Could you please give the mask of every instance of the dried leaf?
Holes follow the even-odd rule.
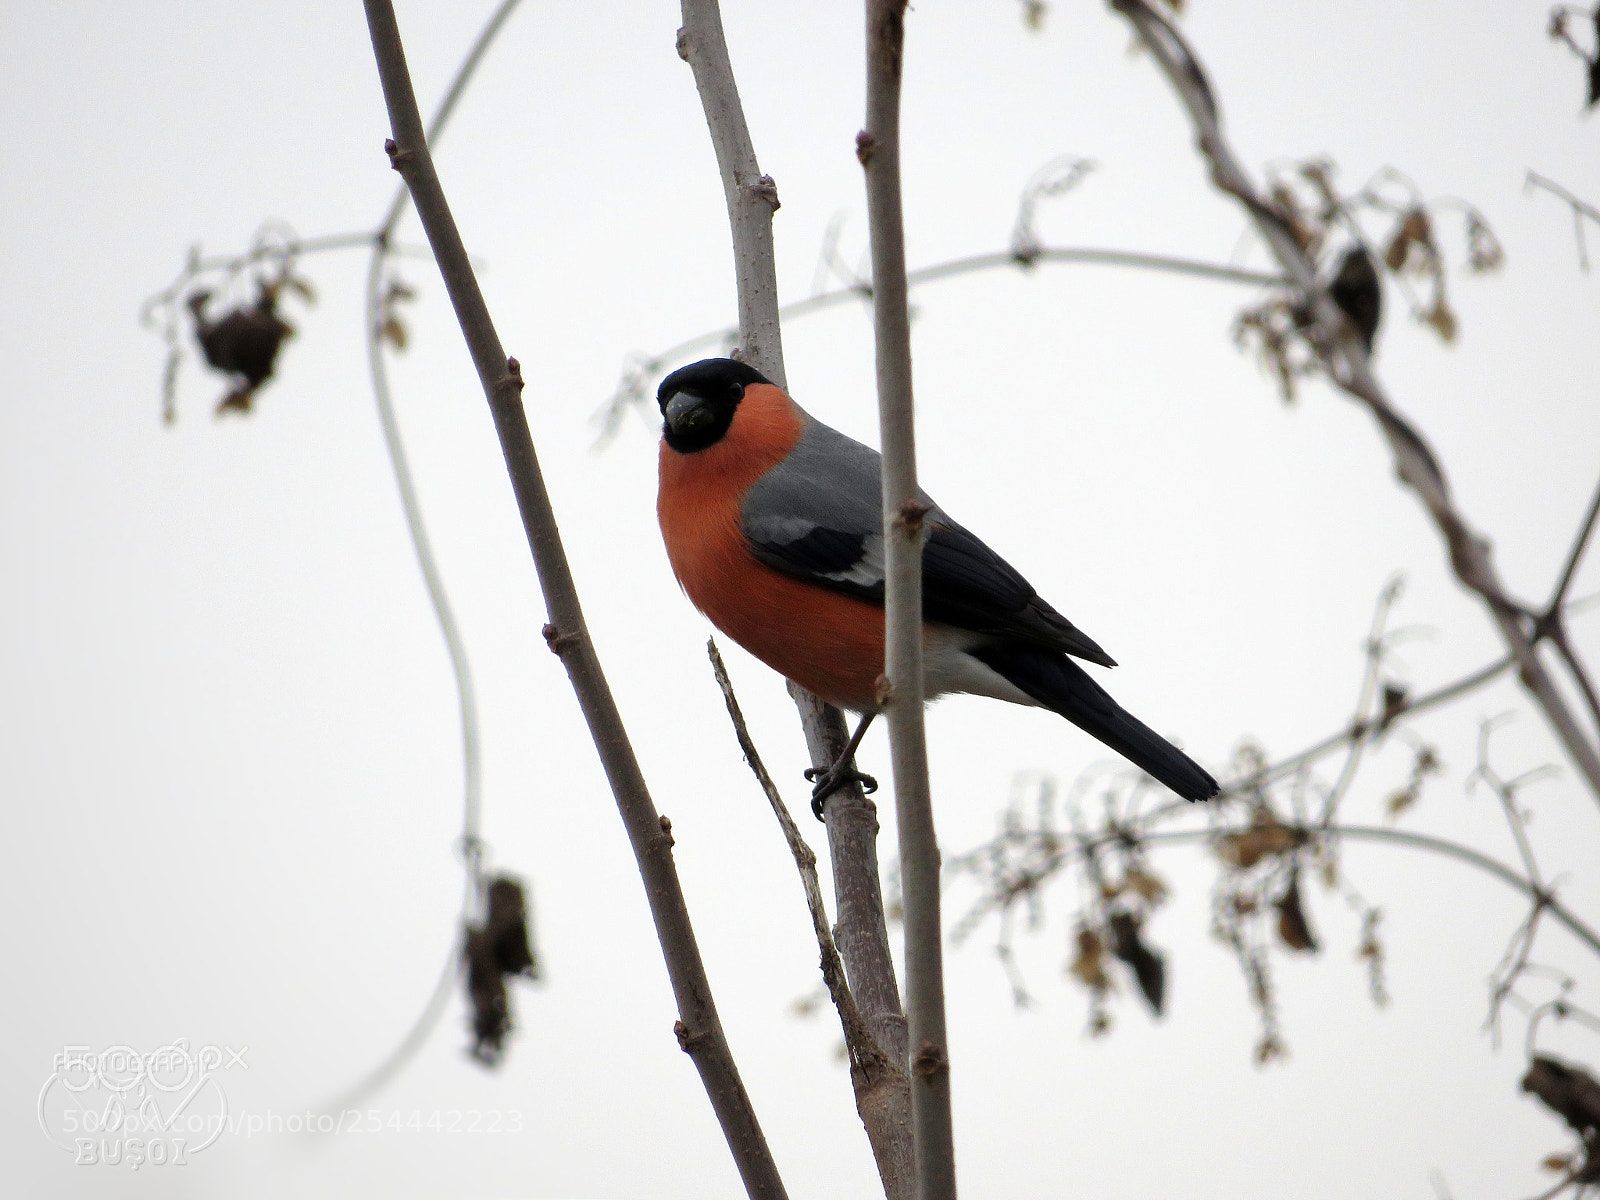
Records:
[[[1380,730],[1386,729],[1404,710],[1410,691],[1403,685],[1386,680],[1382,687],[1382,709],[1379,721]]]
[[[1111,984],[1104,967],[1104,948],[1100,938],[1093,930],[1084,927],[1077,935],[1077,955],[1068,970],[1086,986],[1097,991],[1106,990]]]
[[[1126,873],[1123,884],[1133,891],[1152,907],[1160,905],[1167,899],[1169,892],[1166,884],[1158,877],[1141,868],[1133,868]]]
[[[1255,1061],[1258,1066],[1263,1066],[1280,1057],[1286,1052],[1282,1043],[1275,1035],[1265,1034],[1255,1048]]]
[[[1412,259],[1412,246],[1432,247],[1431,223],[1425,210],[1420,207],[1413,207],[1404,214],[1391,238],[1385,254],[1385,262],[1390,271],[1397,273],[1404,271]]]
[[[1338,271],[1329,288],[1329,295],[1360,336],[1367,352],[1371,352],[1381,316],[1381,287],[1376,267],[1370,255],[1363,246],[1354,245],[1345,253]]]
[[[1458,334],[1458,320],[1441,293],[1436,299],[1431,309],[1422,315],[1422,320],[1436,331],[1441,340],[1447,344],[1453,344]]]
[[[1492,230],[1476,210],[1469,212],[1466,219],[1466,231],[1468,246],[1468,264],[1471,271],[1479,274],[1494,271],[1503,265],[1505,257],[1503,248]]]
[[[316,294],[313,285],[305,278],[295,275],[284,275],[280,282],[298,295],[308,304],[315,304]]]
[[[1336,216],[1341,207],[1341,202],[1332,180],[1334,165],[1326,159],[1312,159],[1301,163],[1299,169],[1301,175],[1317,192],[1322,208],[1320,218],[1325,225]]]
[[[1116,913],[1110,917],[1114,955],[1132,969],[1141,992],[1157,1017],[1162,1014],[1165,988],[1165,969],[1163,957],[1145,945],[1142,940],[1140,920],[1131,913]]]
[[[295,330],[276,314],[277,287],[261,281],[256,299],[252,304],[237,306],[213,321],[208,315],[210,291],[198,290],[187,296],[186,304],[192,316],[196,340],[208,365],[217,372],[233,377],[233,386],[217,405],[216,413],[219,417],[228,413],[248,414],[252,409],[256,391],[273,375],[281,345]]]
[[[473,1015],[473,1057],[490,1067],[503,1060],[506,1038],[514,1026],[505,979],[514,976],[538,978],[538,963],[530,945],[525,895],[520,884],[506,876],[492,880],[487,889],[487,910],[482,926],[467,926],[463,955],[466,961],[468,995]]]
[[[1287,890],[1275,904],[1278,912],[1277,933],[1287,947],[1295,951],[1314,953],[1318,951],[1318,943],[1308,924],[1298,884],[1298,871],[1291,871]]]
[[[1297,196],[1288,186],[1280,182],[1273,185],[1270,191],[1270,198],[1277,207],[1284,224],[1296,241],[1302,251],[1308,250],[1317,239],[1317,230],[1306,218]]]
[[[1388,798],[1385,806],[1386,814],[1391,821],[1396,819],[1415,804],[1418,797],[1416,789],[1409,787],[1394,790]]]
[[[1550,1109],[1562,1117],[1573,1131],[1584,1137],[1600,1133],[1600,1084],[1588,1071],[1547,1056],[1537,1055],[1532,1058],[1530,1068],[1521,1082],[1521,1090],[1533,1094]]]
[[[1255,824],[1249,830],[1220,837],[1216,844],[1217,853],[1227,863],[1241,870],[1249,870],[1266,857],[1280,855],[1293,848],[1296,843],[1296,836],[1269,814],[1258,814]]]

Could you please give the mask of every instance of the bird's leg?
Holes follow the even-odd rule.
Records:
[[[863,715],[842,752],[831,766],[825,770],[813,767],[804,772],[805,779],[815,784],[812,796],[812,810],[817,819],[822,821],[825,800],[837,790],[853,782],[861,783],[864,792],[869,794],[875,791],[878,785],[875,779],[856,770],[853,762],[855,751],[876,714],[870,712]]]

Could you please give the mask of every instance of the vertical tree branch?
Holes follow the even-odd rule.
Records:
[[[771,226],[778,201],[774,182],[759,171],[729,59],[717,0],[682,0],[683,27],[678,35],[678,51],[693,70],[723,180],[733,246],[743,358],[775,382],[786,387]],[[836,939],[860,1013],[889,1060],[904,1070],[906,1047],[904,1024],[884,920],[876,848],[876,809],[854,782],[829,798],[826,813],[838,911]],[[887,1073],[866,1091],[856,1090],[856,1105],[871,1142],[887,1198],[907,1200],[914,1186],[909,1093],[902,1073]],[[847,740],[841,713],[791,684],[814,766],[830,767]]]
[[[655,810],[590,639],[522,407],[520,366],[505,356],[430,157],[391,0],[363,0],[393,134],[389,157],[409,187],[488,399],[552,623],[544,628],[546,639],[565,665],[609,780],[638,863],[680,1014],[675,1030],[679,1044],[694,1060],[750,1197],[777,1198],[786,1194],[722,1031],[672,858],[670,826]]]
[[[707,121],[721,175],[733,238],[742,357],[781,387],[787,388],[781,340],[771,216],[780,206],[774,181],[760,172],[729,58],[717,0],[682,0],[683,27],[679,30],[678,53],[691,67]]]
[[[1178,29],[1146,0],[1109,0],[1111,7],[1128,19],[1188,110],[1215,186],[1240,200],[1312,318],[1307,337],[1331,381],[1366,406],[1390,445],[1398,477],[1416,493],[1438,528],[1457,579],[1481,598],[1519,668],[1519,677],[1596,798],[1600,802],[1600,750],[1585,733],[1535,650],[1535,638],[1525,626],[1525,610],[1507,597],[1492,561],[1490,543],[1456,508],[1441,465],[1424,438],[1393,405],[1373,371],[1362,340],[1350,329],[1280,212],[1258,192],[1223,137],[1214,95],[1196,56]]]
[[[916,479],[912,379],[899,153],[899,116],[906,0],[866,0],[867,109],[865,130],[858,136],[858,156],[864,168],[871,249],[876,370],[882,452],[883,541],[885,554],[886,679],[879,682],[880,699],[889,720],[905,915],[905,952],[911,1061],[914,1141],[918,1200],[953,1200],[956,1193],[950,1099],[950,1072],[944,1010],[939,853],[932,812],[924,720],[921,560],[926,510]]]

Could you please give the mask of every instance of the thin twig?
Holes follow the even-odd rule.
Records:
[[[1223,796],[1240,794],[1246,789],[1259,787],[1295,773],[1320,758],[1354,741],[1374,741],[1396,725],[1401,718],[1412,716],[1452,701],[1497,679],[1513,665],[1513,660],[1506,656],[1435,690],[1397,705],[1383,721],[1359,721],[1346,729],[1226,786]],[[1187,808],[1186,802],[1180,802],[1174,809]]]
[[[1600,483],[1597,483],[1595,494],[1574,538],[1566,560],[1546,608],[1547,613],[1556,614],[1561,609],[1581,559],[1600,513]]]
[[[1214,97],[1197,57],[1180,30],[1146,0],[1109,0],[1112,8],[1127,17],[1187,108],[1216,187],[1240,200],[1312,318],[1304,333],[1331,381],[1366,406],[1388,441],[1399,478],[1416,493],[1438,528],[1457,579],[1479,595],[1517,664],[1521,680],[1588,785],[1594,799],[1600,804],[1600,749],[1583,730],[1539,656],[1525,624],[1525,609],[1508,597],[1492,561],[1489,542],[1457,509],[1438,458],[1417,429],[1395,408],[1371,368],[1366,349],[1320,281],[1281,212],[1258,193],[1222,134]]]
[[[1527,174],[1524,190],[1542,189],[1556,196],[1569,206],[1573,219],[1575,240],[1578,252],[1580,268],[1586,274],[1589,268],[1584,231],[1584,219],[1600,224],[1600,210],[1582,200],[1558,183],[1530,170]],[[1567,43],[1576,47],[1569,38]]]
[[[521,365],[505,355],[433,165],[411,83],[391,0],[364,0],[367,18],[393,133],[389,158],[408,186],[437,261],[490,407],[551,620],[545,638],[566,668],[613,791],[637,861],[680,1013],[675,1030],[679,1043],[696,1065],[748,1193],[753,1197],[781,1198],[786,1193],[730,1052],[718,1017],[671,854],[670,826],[655,809],[590,638],[521,403]]]
[[[858,1089],[876,1087],[883,1072],[905,1075],[876,1042],[862,1018],[848,984],[840,956],[831,933],[816,867],[816,856],[800,832],[760,756],[738,702],[724,662],[713,639],[708,639],[707,649],[717,683],[721,691],[743,755],[770,804],[800,875],[820,954],[821,971],[830,996],[840,1019],[853,1076],[859,1076]]]
[[[1358,699],[1351,722],[1352,729],[1364,723],[1375,696],[1385,648],[1384,634],[1389,614],[1401,594],[1403,583],[1398,576],[1386,583],[1377,603],[1365,648],[1366,663]],[[1348,750],[1339,774],[1324,804],[1323,825],[1331,825],[1341,801],[1352,784],[1361,760],[1365,739],[1353,737],[1348,743]]]
[[[906,0],[867,0],[865,25],[867,70],[865,130],[857,138],[857,155],[864,169],[872,267],[876,378],[881,446],[882,531],[884,552],[885,663],[879,698],[888,718],[901,861],[917,1195],[920,1200],[954,1200],[956,1193],[948,1043],[944,1002],[939,851],[933,818],[924,717],[921,563],[925,512],[917,485],[911,355],[900,170],[900,105]]]
[[[1545,1016],[1554,1015],[1558,1020],[1573,1019],[1586,1026],[1596,1033],[1600,1033],[1600,1016],[1578,1007],[1563,997],[1540,1004],[1528,1014],[1525,1047],[1526,1056],[1531,1059],[1537,1053],[1537,1034],[1538,1026]]]

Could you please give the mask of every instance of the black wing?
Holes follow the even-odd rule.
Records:
[[[754,556],[779,571],[876,604],[883,603],[884,573],[879,516],[878,455],[872,450],[813,420],[796,452],[751,488],[742,507],[742,526]],[[1106,666],[1116,665],[1107,653],[1040,598],[1025,578],[974,535],[951,520],[924,496],[930,508],[922,566],[924,615],[928,620],[1060,651]]]

